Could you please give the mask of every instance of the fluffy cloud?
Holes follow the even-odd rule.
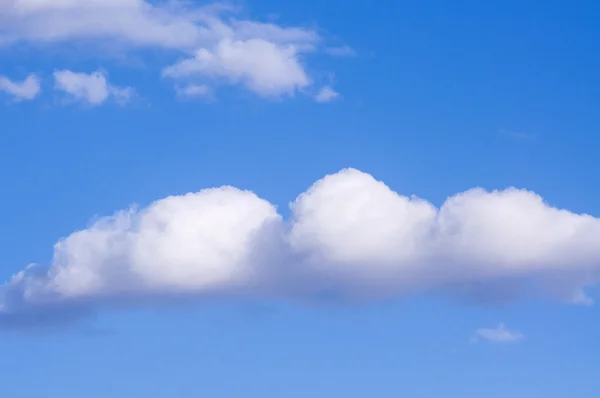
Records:
[[[498,327],[494,328],[481,328],[476,331],[474,336],[475,341],[484,340],[493,343],[500,344],[513,343],[517,342],[521,340],[525,337],[521,332],[514,330],[510,330],[506,328],[502,323]]]
[[[31,100],[38,96],[41,90],[40,81],[36,75],[30,74],[26,79],[21,82],[11,80],[4,76],[0,76],[0,90],[12,96],[16,101]]]
[[[183,60],[164,70],[164,76],[175,78],[188,78],[198,76],[212,78],[223,78],[232,83],[241,83],[250,90],[262,96],[280,96],[284,94],[294,94],[296,90],[301,89],[309,85],[310,81],[298,59],[298,50],[292,45],[281,45],[261,39],[254,39],[234,41],[227,39],[220,42],[214,50],[200,49],[193,58]]]
[[[133,94],[133,89],[128,87],[123,88],[115,86],[109,84],[106,74],[101,71],[94,72],[90,74],[80,73],[76,73],[69,70],[54,71],[55,89],[64,92],[74,99],[88,103],[95,106],[103,103],[111,97],[119,104],[124,104],[130,101]]]
[[[482,300],[486,294],[507,294],[510,298],[545,297],[574,302],[588,299],[582,289],[597,282],[600,269],[600,219],[551,207],[533,192],[514,189],[490,192],[474,189],[452,196],[439,208],[422,199],[400,195],[369,175],[353,169],[347,169],[318,181],[291,204],[292,217],[284,221],[273,205],[250,192],[230,187],[223,187],[162,199],[141,210],[132,208],[99,220],[87,228],[62,239],[55,245],[53,259],[49,268],[32,266],[9,281],[0,294],[0,320],[39,312],[39,308],[69,308],[84,303],[89,306],[133,303],[140,299],[157,300],[181,296],[262,296],[296,300],[311,299],[325,292],[341,297],[367,300],[425,291],[449,292],[462,291]],[[506,282],[524,289],[502,289]]]
[[[339,97],[339,93],[334,90],[330,87],[329,86],[325,86],[319,91],[315,97],[316,102],[325,103],[330,102],[334,100]]]
[[[306,72],[301,55],[317,51],[322,40],[313,28],[280,26],[275,24],[235,18],[238,9],[218,3],[202,7],[189,2],[178,0],[163,2],[140,0],[0,0],[0,43],[30,42],[40,44],[72,42],[99,43],[125,47],[129,49],[156,49],[169,50],[169,54],[179,54],[180,61],[165,69],[164,74],[174,79],[183,79],[197,85],[212,83],[240,84],[261,96],[270,97],[291,94],[311,84],[311,79]]]

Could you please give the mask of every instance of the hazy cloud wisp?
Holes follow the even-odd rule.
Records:
[[[316,101],[322,103],[327,103],[332,101],[336,99],[341,95],[329,86],[324,86],[317,94],[315,98]]]
[[[474,341],[484,340],[492,343],[499,344],[515,343],[523,340],[525,336],[521,332],[514,330],[510,330],[506,328],[504,324],[500,324],[497,328],[480,328],[475,332]]]
[[[41,91],[41,86],[40,79],[34,74],[30,74],[21,82],[12,80],[4,76],[0,76],[0,90],[12,96],[16,101],[31,100],[37,97]]]

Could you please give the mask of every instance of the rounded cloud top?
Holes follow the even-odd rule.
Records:
[[[508,279],[528,288],[516,294],[540,294],[568,301],[590,302],[581,289],[596,283],[600,264],[600,219],[551,207],[540,196],[525,190],[511,189],[490,192],[474,189],[449,197],[439,209],[425,200],[401,195],[368,174],[352,169],[346,169],[318,181],[291,204],[291,220],[283,219],[272,204],[250,192],[230,187],[215,188],[160,200],[143,209],[130,209],[99,220],[86,229],[72,234],[55,244],[53,261],[48,268],[29,268],[13,278],[0,292],[0,314],[18,314],[50,304],[59,306],[82,300],[91,305],[100,305],[139,296],[160,300],[163,296],[219,294],[226,295],[248,294],[283,299],[308,299],[325,287],[342,296],[358,296],[367,299],[424,291],[450,292],[460,287],[486,286],[472,289],[473,295],[498,294],[515,295],[514,289],[504,291],[501,286]]]

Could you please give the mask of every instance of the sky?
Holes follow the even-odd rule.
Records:
[[[134,0],[0,0],[0,360],[0,397],[82,397],[365,397],[596,397],[600,391],[597,374],[598,288],[600,281],[600,186],[598,182],[600,132],[600,5],[593,1],[378,1],[353,0],[347,2],[250,0],[226,3]]]

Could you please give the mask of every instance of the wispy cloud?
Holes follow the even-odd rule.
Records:
[[[332,101],[340,97],[340,94],[334,90],[329,86],[324,86],[317,94],[315,97],[315,100],[320,103],[327,103]]]
[[[16,101],[31,100],[37,97],[41,91],[41,85],[40,80],[35,74],[31,74],[22,81],[14,81],[4,76],[0,76],[0,90],[12,96]]]
[[[344,45],[343,46],[331,47],[326,48],[325,51],[327,54],[340,57],[353,57],[358,55],[356,51],[352,48],[350,46]]]
[[[525,336],[521,332],[514,330],[510,330],[506,328],[504,324],[500,324],[495,328],[481,328],[476,331],[474,337],[474,341],[484,340],[488,342],[499,344],[514,343],[523,340]]]
[[[212,92],[209,86],[203,85],[192,84],[190,85],[180,87],[176,87],[176,91],[178,96],[182,98],[205,98],[211,96]]]

